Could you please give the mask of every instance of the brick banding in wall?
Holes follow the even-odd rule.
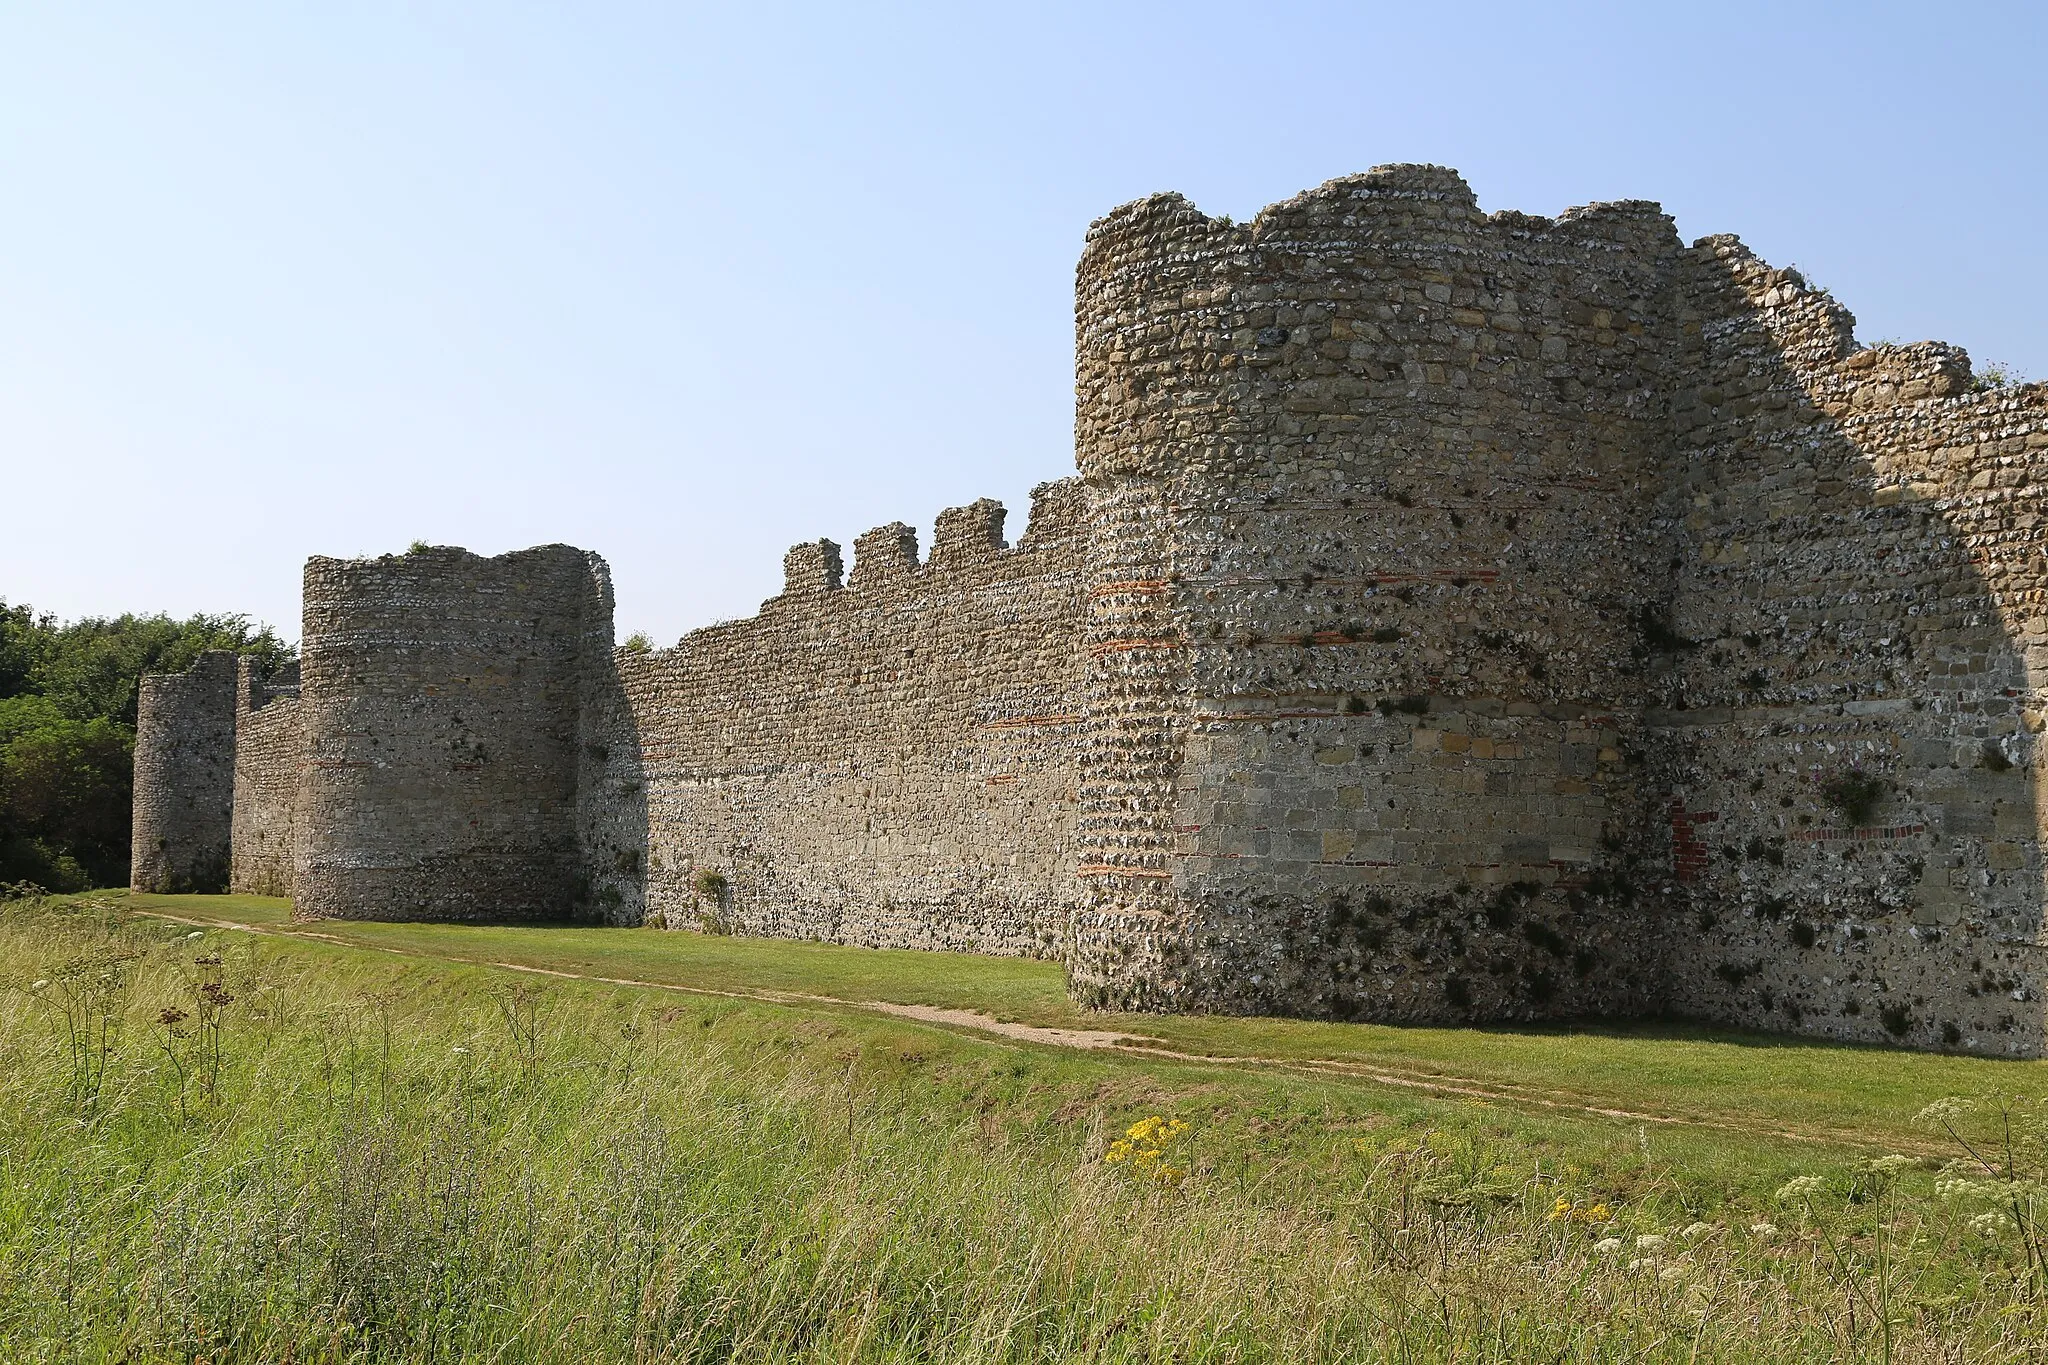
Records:
[[[1673,846],[1673,871],[1678,881],[1686,883],[1695,882],[1708,863],[1710,851],[1698,833],[1698,827],[1718,821],[1718,811],[1687,811],[1682,802],[1673,802],[1669,817]]]
[[[1827,842],[1844,841],[1867,842],[1910,838],[1924,833],[1927,826],[1915,824],[1903,826],[1846,830],[1824,829],[1806,829],[1794,831],[1789,837],[1798,842]]]

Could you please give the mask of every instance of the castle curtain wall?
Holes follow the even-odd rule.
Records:
[[[287,897],[292,894],[295,847],[294,810],[304,758],[304,736],[298,696],[299,666],[294,662],[267,679],[258,672],[257,660],[246,655],[239,660],[235,696],[231,871],[229,889],[237,893]]]
[[[2041,467],[2048,454],[2048,388],[1973,390],[1967,355],[1940,343],[1857,348],[1848,312],[1793,271],[1771,269],[1731,237],[1704,239],[1682,261],[1672,457],[1662,509],[1676,568],[1673,629],[1656,661],[1658,764],[1673,852],[1669,1008],[1696,1017],[1839,1038],[2032,1054],[2041,1047],[2043,900],[2037,753],[2048,659]]]
[[[1987,387],[1943,344],[1859,348],[1836,301],[1723,237],[1684,248],[1654,204],[1598,204],[1551,219],[1481,211],[1455,172],[1411,165],[1332,182],[1234,226],[1168,194],[1122,207],[1092,227],[1077,275],[1077,478],[1043,486],[1014,549],[991,501],[942,513],[929,557],[902,523],[859,537],[850,577],[827,540],[790,551],[783,594],[663,651],[615,650],[603,561],[560,545],[487,560],[455,550],[308,564],[303,686],[236,676],[227,655],[144,685],[136,767],[136,887],[194,889],[237,888],[293,890],[303,914],[469,920],[581,917],[864,944],[1061,956],[1077,999],[1099,1005],[1446,1021],[1669,1013],[1827,1037],[2038,1056],[2046,1002],[2038,745],[2048,711],[2048,554],[2043,548],[2048,386]]]
[[[1058,955],[1074,891],[1071,833],[1080,709],[1077,644],[1085,528],[1078,487],[1070,480],[1039,488],[1027,531],[1015,549],[1003,546],[1003,508],[987,501],[941,514],[930,556],[920,563],[914,531],[898,523],[862,535],[844,584],[838,548],[826,541],[796,547],[786,558],[787,588],[755,617],[694,632],[668,652],[617,654],[619,675],[640,740],[648,833],[647,910],[669,924],[871,945]]]

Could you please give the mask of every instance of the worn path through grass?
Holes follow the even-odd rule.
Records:
[[[1057,964],[1016,958],[852,948],[814,943],[586,927],[489,927],[344,921],[292,922],[289,902],[256,896],[132,896],[128,904],[146,914],[461,963],[476,963],[626,985],[658,987],[817,1008],[881,1011],[941,1027],[995,1033],[1050,1046],[1109,1050],[1129,1058],[1287,1070],[1542,1111],[1568,1111],[1620,1121],[1892,1151],[1922,1152],[1929,1140],[1911,1117],[1937,1097],[2002,1088],[2048,1089],[2048,1063],[1931,1055],[1674,1024],[1444,1028],[1215,1016],[1163,1016],[1085,1011],[1071,1004]]]

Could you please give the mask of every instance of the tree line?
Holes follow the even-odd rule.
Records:
[[[28,882],[62,892],[127,884],[129,873],[133,751],[140,679],[144,674],[183,671],[204,651],[220,649],[260,655],[270,668],[294,656],[268,625],[255,625],[244,615],[197,614],[181,621],[162,614],[79,619],[68,623],[0,598],[0,882]]]

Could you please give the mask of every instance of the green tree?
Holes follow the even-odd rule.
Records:
[[[12,697],[26,691],[38,660],[44,631],[51,624],[46,617],[40,624],[28,605],[10,606],[0,598],[0,698]]]
[[[183,672],[206,650],[226,650],[260,656],[267,670],[293,655],[268,626],[254,626],[245,615],[196,615],[180,622],[165,615],[125,615],[115,618],[88,618],[44,630],[44,643],[31,672],[28,689],[51,699],[72,719],[103,717],[134,726],[140,677],[147,673]]]
[[[0,701],[0,728],[20,727],[0,751],[0,859],[17,865],[0,874],[8,880],[27,879],[65,891],[126,880],[132,787],[133,731],[105,717],[79,721],[56,715],[43,697],[18,697]],[[21,725],[24,712],[40,712],[40,724]]]

